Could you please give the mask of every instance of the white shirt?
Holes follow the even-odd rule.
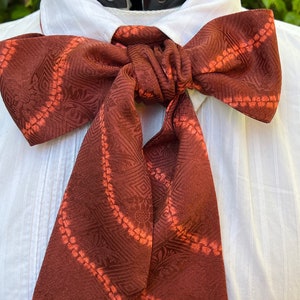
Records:
[[[222,241],[229,300],[238,300],[292,300],[300,299],[300,84],[300,28],[280,22],[276,22],[283,75],[282,95],[277,113],[269,125],[251,119],[211,97],[192,91],[190,95],[205,136],[217,194],[221,225]],[[30,147],[13,122],[2,101],[0,103],[0,300],[25,300],[31,298],[62,196],[87,127],[41,145]],[[23,19],[0,26],[0,40],[28,32],[41,32],[41,26],[44,34],[67,34],[82,35],[109,42],[117,26],[129,24],[140,24],[157,26],[176,42],[183,45],[208,21],[219,16],[243,10],[238,0],[188,0],[180,7],[163,11],[149,11],[143,12],[119,10],[101,6],[97,0],[42,0],[41,10]],[[160,129],[164,113],[162,109],[155,106],[141,112],[145,142]]]

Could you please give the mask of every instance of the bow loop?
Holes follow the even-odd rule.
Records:
[[[188,53],[181,47],[168,39],[160,46],[157,45],[152,47],[148,45],[140,45],[142,44],[128,46],[128,54],[133,66],[133,75],[136,81],[136,91],[139,99],[148,104],[156,102],[166,105],[177,95],[182,94],[187,87],[192,87],[192,73],[191,62]]]
[[[126,54],[126,50],[116,46],[82,37],[70,36],[45,36],[38,34],[25,34],[0,43],[0,77],[1,91],[8,110],[25,137],[31,145],[42,143],[55,138],[79,127],[94,119],[98,111],[121,67],[128,63],[128,58]],[[17,74],[13,73],[15,69],[20,70]],[[8,53],[4,57],[1,53]],[[14,88],[10,89],[11,84]],[[14,62],[11,64],[12,58]]]
[[[201,93],[215,97],[230,106],[250,117],[266,123],[271,121],[276,111],[279,100],[281,88],[281,69],[275,29],[273,12],[270,10],[260,9],[221,17],[205,25],[184,48],[190,52],[193,72],[194,85]]]

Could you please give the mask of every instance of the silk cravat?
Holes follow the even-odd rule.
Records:
[[[186,46],[180,47],[155,28],[139,26],[120,27],[116,32],[111,44],[76,36],[45,36],[34,34],[22,36],[2,42],[0,46],[0,89],[9,112],[24,135],[31,145],[42,143],[91,122],[78,156],[58,214],[34,294],[34,299],[216,299],[227,299],[217,204],[205,142],[192,105],[186,93],[186,89],[196,89],[204,94],[211,95],[247,115],[264,122],[270,122],[277,108],[281,83],[281,72],[272,13],[266,9],[235,14],[216,19],[204,26]],[[162,130],[143,147],[141,126],[134,101],[145,104],[160,103],[166,107],[166,114]]]

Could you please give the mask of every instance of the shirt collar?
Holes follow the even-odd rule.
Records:
[[[187,0],[182,6],[172,9],[153,11],[131,11],[105,7],[96,0],[42,0],[40,5],[42,30],[45,35],[62,34],[84,36],[104,41],[110,41],[115,31],[119,26],[126,25],[145,25],[157,27],[178,44],[183,45],[189,41],[199,30],[204,25],[211,20],[220,16],[241,11],[240,0]]]

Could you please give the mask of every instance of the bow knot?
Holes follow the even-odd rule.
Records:
[[[191,61],[187,51],[169,39],[166,39],[162,45],[149,46],[140,44],[128,46],[128,54],[129,58],[132,63],[133,75],[136,81],[136,86],[135,88],[139,99],[148,104],[155,102],[158,102],[166,105],[177,95],[183,94],[186,88],[192,88],[192,74]]]

